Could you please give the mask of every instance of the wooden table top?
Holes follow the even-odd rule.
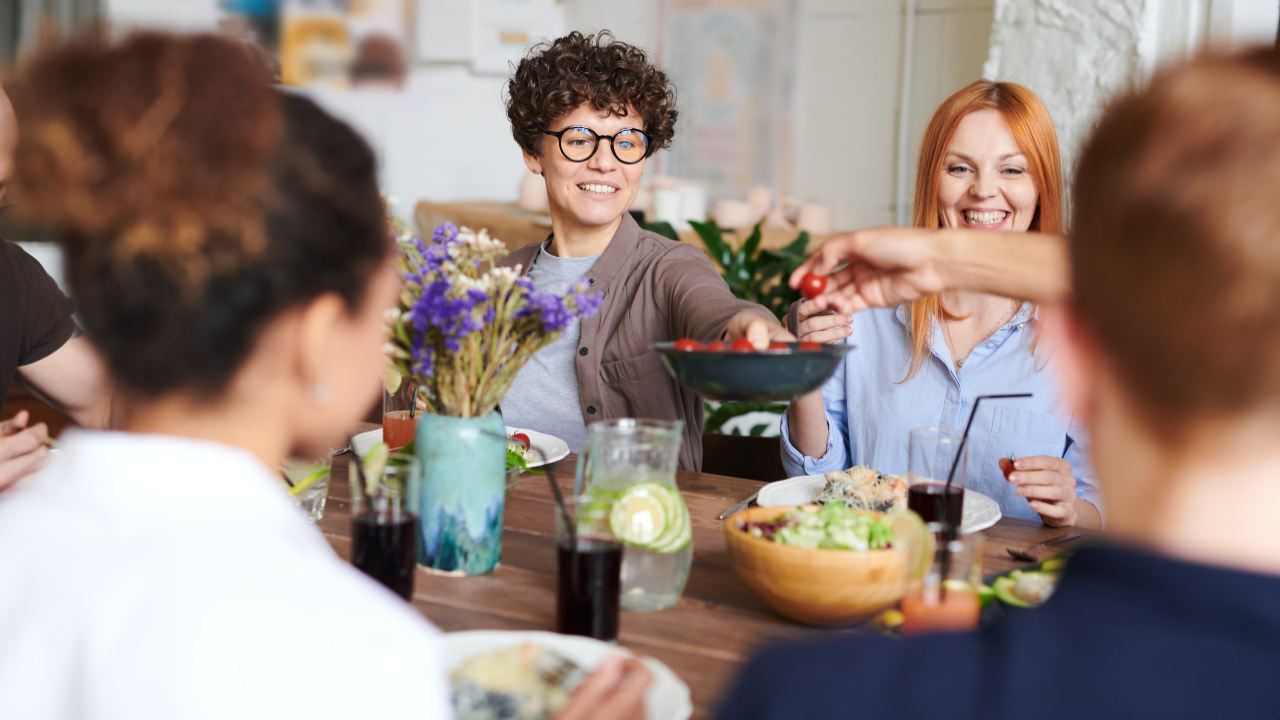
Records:
[[[690,686],[697,719],[710,717],[726,684],[758,645],[779,638],[813,637],[843,631],[799,626],[772,613],[739,580],[732,570],[717,515],[761,486],[757,481],[681,471],[676,478],[690,512],[694,541],[692,568],[685,594],[675,607],[656,613],[622,613],[619,643],[633,651],[660,659]],[[507,495],[501,565],[486,576],[461,578],[441,576],[419,568],[412,603],[438,627],[445,631],[488,629],[527,630],[555,630],[555,572],[553,500],[546,477],[526,474]],[[986,537],[984,573],[1001,572],[1019,566],[1005,553],[1008,547],[1024,547],[1067,534],[1070,530],[1047,528],[1037,523],[1005,519],[983,533]],[[319,527],[339,554],[350,558],[350,498],[345,455],[335,459],[328,507]],[[555,464],[555,473],[562,489],[571,492],[576,460],[572,456]]]

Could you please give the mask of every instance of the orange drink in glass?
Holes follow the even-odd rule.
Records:
[[[940,524],[930,523],[927,528],[936,534],[937,540],[934,558],[930,568],[922,579],[909,588],[901,603],[904,634],[913,634],[936,631],[966,631],[977,627],[982,604],[977,589],[981,582],[981,559],[983,540],[979,535],[956,535],[949,540],[945,538]]]

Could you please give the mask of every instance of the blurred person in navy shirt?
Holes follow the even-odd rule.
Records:
[[[1075,554],[1056,594],[1041,609],[1013,612],[976,632],[928,635],[904,639],[841,636],[824,642],[768,647],[749,664],[722,702],[720,718],[880,718],[1277,717],[1274,682],[1280,672],[1280,285],[1280,54],[1270,48],[1236,56],[1208,56],[1158,73],[1148,86],[1113,101],[1086,146],[1076,174],[1071,239],[968,231],[872,230],[834,240],[797,272],[833,272],[826,299],[839,313],[901,303],[929,293],[960,287],[1047,302],[1040,321],[1065,399],[1087,427],[1110,530],[1106,542]]]

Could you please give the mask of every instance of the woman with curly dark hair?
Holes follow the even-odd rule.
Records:
[[[520,63],[508,85],[507,114],[528,168],[545,179],[553,232],[546,241],[514,251],[503,262],[521,266],[538,289],[561,293],[580,281],[605,295],[600,312],[568,330],[523,368],[501,406],[507,424],[534,428],[564,438],[574,452],[583,450],[587,423],[603,419],[637,417],[683,420],[686,429],[679,467],[693,471],[701,465],[702,400],[667,376],[653,343],[685,337],[706,340],[748,339],[758,349],[773,339],[792,339],[766,308],[735,298],[702,250],[642,230],[627,212],[636,197],[648,156],[672,143],[677,115],[674,90],[665,72],[650,62],[644,52],[604,31],[591,36],[575,32],[534,48]]]
[[[0,662],[0,718],[26,718],[450,717],[447,683],[438,633],[412,608],[343,561],[286,496],[276,470],[287,456],[313,457],[342,442],[378,392],[384,309],[394,304],[399,285],[371,150],[353,131],[305,98],[273,89],[261,64],[239,43],[216,37],[146,34],[115,45],[92,38],[36,56],[19,75],[13,97],[26,124],[13,176],[28,218],[58,233],[70,283],[89,337],[101,354],[121,401],[116,432],[73,431],[43,470],[0,496],[0,584]],[[610,717],[609,705],[641,703],[648,674],[630,662],[605,666],[580,687],[575,717]],[[317,633],[333,621],[346,622],[340,633]],[[317,682],[337,671],[343,683]]]

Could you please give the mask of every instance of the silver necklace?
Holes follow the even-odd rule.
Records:
[[[949,324],[945,317],[941,319],[945,337],[952,355],[956,368],[960,369],[969,356],[967,353],[964,358],[957,357],[956,346],[949,329]],[[1012,309],[996,324],[988,331],[982,334],[982,340],[975,344],[975,347],[1001,327],[1012,320],[1016,315],[1022,304],[1014,300]]]

